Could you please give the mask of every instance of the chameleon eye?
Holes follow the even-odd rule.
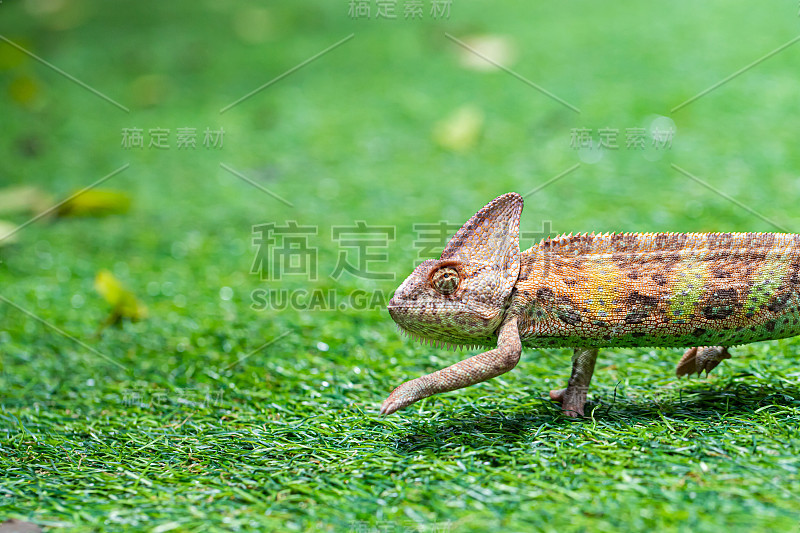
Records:
[[[431,284],[435,290],[444,295],[452,294],[458,287],[460,280],[459,275],[457,270],[451,267],[443,267],[434,272],[431,278]]]

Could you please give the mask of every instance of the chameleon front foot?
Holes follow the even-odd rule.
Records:
[[[522,347],[519,335],[516,316],[509,316],[499,328],[497,348],[473,356],[448,367],[403,383],[395,389],[383,403],[379,412],[383,415],[391,414],[415,402],[435,394],[455,390],[488,380],[509,371],[515,367],[520,358]]]
[[[585,416],[584,412],[584,408],[587,398],[587,388],[567,387],[567,388],[556,390],[551,390],[549,394],[551,399],[561,404],[562,410],[566,416],[576,418],[574,417]]]
[[[710,347],[695,347],[687,349],[677,366],[675,374],[679,377],[695,373],[700,374],[705,370],[707,376],[721,361],[732,358],[726,347],[720,346],[712,346]]]
[[[564,414],[569,417],[584,416],[584,408],[587,398],[587,393],[593,374],[598,352],[597,348],[575,348],[572,360],[573,364],[572,371],[567,388],[563,389],[550,391],[550,398],[560,403]]]
[[[411,404],[427,396],[422,394],[418,387],[415,387],[414,383],[415,379],[402,384],[393,390],[382,404],[380,411],[380,415],[388,415],[406,407]]]

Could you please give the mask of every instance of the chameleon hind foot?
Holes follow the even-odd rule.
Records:
[[[561,404],[562,409],[565,415],[569,417],[580,417],[585,416],[584,412],[584,408],[587,398],[588,387],[574,387],[568,386],[567,388],[556,390],[551,390],[549,394],[551,400],[555,401]]]
[[[707,376],[721,361],[732,358],[726,347],[720,346],[712,346],[710,347],[695,347],[687,349],[677,366],[675,374],[679,377],[695,373],[700,374],[705,370]]]
[[[572,417],[584,416],[584,408],[587,398],[587,394],[592,377],[598,353],[597,348],[574,348],[572,375],[568,382],[568,388],[550,391],[550,399],[560,403],[565,416]]]

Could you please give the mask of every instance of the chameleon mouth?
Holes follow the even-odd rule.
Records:
[[[400,303],[390,300],[386,307],[390,315],[396,324],[399,332],[406,336],[423,344],[438,348],[449,350],[474,349],[490,346],[494,346],[494,340],[488,337],[483,343],[480,339],[468,338],[458,338],[457,336],[447,335],[447,340],[428,335],[425,328],[420,328],[418,324],[414,322],[413,318],[403,311],[415,310],[419,310],[422,306],[414,302],[407,303],[403,302]]]
[[[438,339],[426,337],[416,332],[412,332],[399,324],[397,324],[398,331],[405,336],[411,339],[432,347],[455,351],[466,349],[470,350],[480,348],[484,346],[481,344],[467,343],[469,342],[462,343],[450,341],[445,341]]]

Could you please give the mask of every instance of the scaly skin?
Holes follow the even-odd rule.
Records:
[[[599,347],[688,347],[676,370],[677,376],[710,371],[729,356],[728,346],[800,335],[800,235],[765,233],[669,233],[565,235],[545,240],[524,252],[519,252],[518,229],[523,200],[514,192],[496,198],[476,214],[456,234],[438,259],[423,262],[398,289],[387,307],[392,317],[408,334],[436,344],[497,347],[439,371],[402,384],[385,401],[380,411],[386,415],[435,393],[466,387],[507,372],[516,365],[522,347],[574,347],[573,370],[567,388],[549,393],[568,416],[582,416]]]

